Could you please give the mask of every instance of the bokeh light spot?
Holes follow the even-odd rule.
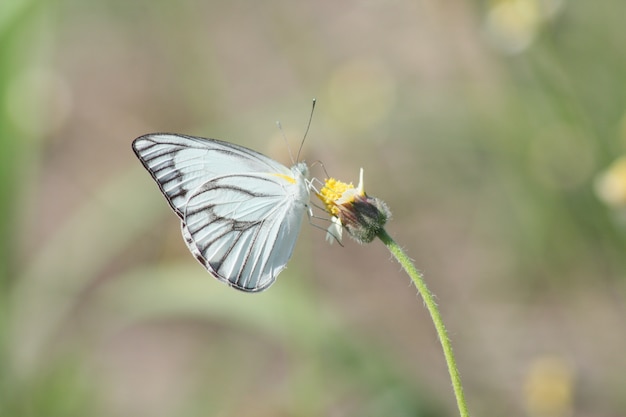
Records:
[[[595,190],[599,199],[612,208],[626,208],[626,156],[622,156],[610,165],[608,169],[599,175],[595,183]]]
[[[568,364],[561,357],[555,356],[542,356],[535,359],[531,365],[526,378],[525,385],[526,404],[529,416],[544,417],[563,417],[571,415],[572,405],[574,372]]]

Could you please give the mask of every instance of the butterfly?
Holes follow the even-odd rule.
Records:
[[[132,142],[134,152],[156,182],[172,209],[181,221],[182,234],[191,253],[215,278],[241,291],[256,292],[264,290],[273,284],[277,276],[285,267],[292,254],[304,214],[309,208],[310,186],[307,163],[300,162],[289,168],[260,153],[242,146],[214,139],[166,133],[154,133],[139,137]]]

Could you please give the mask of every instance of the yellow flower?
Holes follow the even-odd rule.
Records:
[[[611,166],[597,178],[595,186],[596,193],[601,200],[610,207],[619,209],[626,207],[626,156],[622,156],[610,165]]]
[[[531,365],[526,377],[525,386],[525,401],[530,416],[568,416],[572,415],[572,407],[574,392],[575,376],[574,371],[563,358],[556,356],[542,356],[535,359]]]
[[[324,204],[326,210],[331,216],[331,223],[326,238],[332,243],[333,238],[341,242],[342,234],[342,228],[346,229],[350,236],[360,243],[369,243],[377,236],[391,215],[389,210],[383,201],[367,195],[364,190],[363,181],[363,169],[361,169],[359,183],[356,188],[352,185],[330,178],[325,181],[324,186],[317,195]]]

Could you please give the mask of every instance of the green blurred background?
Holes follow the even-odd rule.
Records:
[[[329,174],[344,181],[358,181],[358,168],[364,167],[366,191],[386,201],[394,215],[387,229],[415,260],[437,298],[454,345],[469,404],[473,416],[626,416],[626,161],[618,159],[626,152],[626,5],[623,0],[379,1],[158,1],[1,0],[0,5],[0,309],[0,416],[455,416],[455,404],[443,357],[429,317],[415,290],[381,243],[327,245],[323,232],[305,223],[292,261],[269,291],[255,295],[239,293],[211,278],[186,250],[177,220],[131,150],[130,142],[142,133],[169,131],[218,138],[249,146],[289,165],[288,150],[274,121],[280,120],[293,149],[301,142],[313,96],[319,100],[302,156],[309,162],[322,160]]]

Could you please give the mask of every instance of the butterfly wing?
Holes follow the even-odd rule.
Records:
[[[247,148],[219,140],[174,134],[159,133],[142,136],[134,140],[132,146],[135,153],[160,187],[162,192],[177,215],[182,219],[185,205],[191,193],[207,181],[218,176],[236,172],[240,173],[257,172],[273,172],[285,175],[292,175],[291,171],[286,167],[260,153]]]
[[[193,193],[187,204],[182,227],[184,236],[191,253],[217,278],[240,290],[251,292],[260,291],[269,287],[284,268],[292,254],[308,199],[308,189],[304,183],[291,183],[281,176],[265,173],[250,173],[246,174],[232,174],[216,178],[205,183]]]
[[[155,180],[173,209],[182,221],[182,232],[187,246],[201,264],[218,279],[242,291],[255,292],[268,288],[284,268],[292,253],[309,197],[309,190],[306,179],[308,169],[304,163],[294,166],[291,170],[263,155],[247,148],[216,140],[168,134],[153,134],[140,137],[133,142],[134,151]]]

